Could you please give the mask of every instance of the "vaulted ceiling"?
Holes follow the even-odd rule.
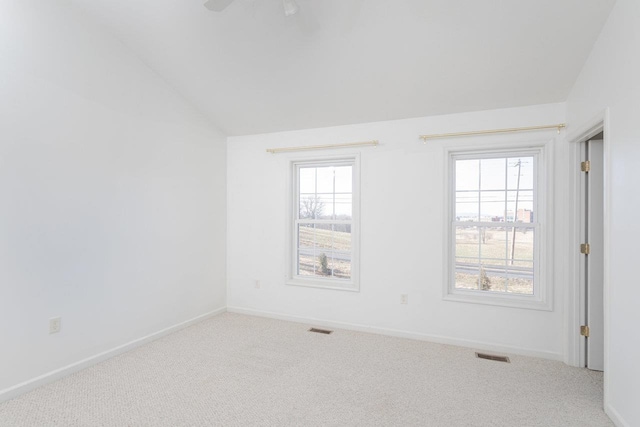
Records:
[[[211,12],[204,7],[204,0],[71,0],[111,30],[118,38],[228,135],[260,133],[565,101],[613,5],[615,0],[298,0],[299,14],[284,17],[281,0],[236,0],[222,12]]]

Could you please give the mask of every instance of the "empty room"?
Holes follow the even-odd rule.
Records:
[[[638,253],[640,198],[635,171],[640,170],[640,0],[0,0],[0,426],[640,426],[640,278],[630,254]]]

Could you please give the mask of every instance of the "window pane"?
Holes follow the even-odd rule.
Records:
[[[505,274],[504,270],[485,270],[485,276],[483,278],[484,287],[482,290],[494,292],[507,292],[508,280]]]
[[[315,244],[316,252],[323,249],[327,249],[331,250],[333,245],[333,233],[331,224],[315,224]]]
[[[481,201],[481,210],[480,221],[487,222],[500,222],[504,221],[506,202],[505,200],[506,196],[505,191],[484,191],[480,193]]]
[[[479,211],[479,192],[464,191],[456,192],[456,221],[478,221],[479,219],[478,215]]]
[[[523,190],[533,190],[534,176],[533,177],[534,157],[515,157],[508,159],[507,168],[507,175],[508,189],[513,190],[519,189]],[[517,181],[519,176],[519,182]]]
[[[300,168],[299,173],[300,184],[299,189],[299,219],[343,219],[348,220],[352,219],[353,201],[352,187],[353,183],[353,166],[340,166],[338,167],[316,167]]]
[[[484,269],[484,275],[481,274],[480,281],[484,286],[483,290],[494,292],[502,292],[524,294],[529,295],[533,295],[533,270],[525,268],[517,269],[510,268],[502,271],[489,269]]]
[[[335,196],[334,214],[333,219],[342,220],[348,220],[352,219],[353,193],[336,193]]]
[[[299,219],[318,219],[322,217],[324,213],[325,209],[324,203],[318,195],[314,194],[305,193],[301,193],[299,200],[300,201],[299,208]]]
[[[353,195],[350,193],[335,194],[331,193],[331,194],[318,194],[319,206],[317,210],[317,219],[326,219],[349,220],[352,218],[352,201]]]
[[[317,173],[317,193],[334,193],[334,175],[335,167],[316,167]]]
[[[327,251],[322,251],[314,252],[310,250],[300,250],[298,254],[298,274],[305,276],[312,276],[339,279],[351,279],[351,254],[347,253]]]
[[[457,272],[462,271],[468,276],[461,281],[462,285],[460,287],[456,279],[456,287],[471,289],[477,289],[486,291],[525,294],[529,295],[533,294],[533,265],[531,262],[528,267],[514,267],[505,269],[485,266],[476,267],[473,271],[469,268],[465,269],[456,269]],[[477,284],[475,288],[470,285],[473,279]]]
[[[460,289],[469,289],[478,290],[478,278],[477,273],[471,273],[464,269],[459,269],[456,265],[455,280],[455,288]]]
[[[317,196],[318,202],[318,206],[316,210],[316,219],[332,219],[334,214],[334,193],[319,193]]]
[[[319,262],[318,258],[313,255],[313,250],[300,250],[298,253],[298,265],[297,274],[306,276],[315,275],[320,268]]]
[[[328,251],[319,251],[316,256],[315,263],[316,263],[315,276],[337,279],[351,279],[351,253]]]
[[[352,234],[351,225],[347,224],[333,224],[334,233],[334,237],[333,249],[339,251],[351,252],[352,245]]]
[[[299,169],[299,189],[300,193],[308,193],[312,194],[316,192],[315,185],[315,178],[316,168],[311,168],[303,167]]]
[[[507,270],[508,286],[508,292],[512,293],[527,294],[532,295],[533,293],[534,274],[533,269],[533,263],[529,263],[529,265],[520,267],[512,267]]]
[[[477,263],[479,254],[479,232],[478,227],[471,227],[457,226],[456,230],[455,253],[456,257],[460,257],[471,258],[473,262]]]
[[[513,227],[468,227],[456,226],[455,253],[455,287],[461,289],[471,289],[495,292],[504,292],[526,294],[533,294],[533,265],[534,229],[517,228],[515,232],[515,247]],[[512,259],[511,248],[515,248]]]
[[[351,252],[351,225],[347,224],[324,224],[299,224],[298,229],[298,248],[300,252],[306,255],[311,255],[329,251],[336,251]]]
[[[509,250],[508,257],[510,265],[519,265],[518,261],[533,261],[534,257],[534,240],[535,232],[533,229],[519,228],[515,228],[515,234],[512,228],[508,230],[508,242]]]
[[[336,183],[335,189],[336,193],[353,193],[352,185],[353,171],[353,166],[341,166],[339,167],[335,167],[335,171]]]
[[[512,221],[530,223],[534,222],[533,201],[533,191],[527,190],[523,190],[519,191],[507,191],[507,217],[509,222],[514,222]]]
[[[482,159],[480,162],[480,188],[483,190],[504,190],[506,185],[506,177],[505,172],[506,158],[500,158],[498,159]]]
[[[489,268],[483,265],[476,265],[472,267],[458,266],[456,266],[455,284],[456,288],[465,289],[469,289],[485,291],[494,291],[505,292],[507,281],[504,269]]]
[[[315,245],[315,238],[316,240],[315,232],[315,228],[313,224],[300,224],[298,228],[298,248],[309,248],[313,249]]]
[[[507,238],[506,229],[503,227],[480,227],[480,255],[483,264],[487,266],[501,266],[504,268],[506,262],[507,250]]]
[[[300,249],[298,252],[298,265],[297,274],[304,276],[314,276],[346,280],[351,278],[351,252],[341,252],[319,249],[315,250],[311,249]]]
[[[479,190],[479,160],[458,160],[455,162],[456,178],[456,191],[465,190]]]
[[[329,263],[330,273],[334,278],[341,279],[351,279],[351,254],[348,252],[333,252],[327,255],[329,258]]]
[[[527,190],[523,190],[519,191],[507,191],[507,220],[510,222],[521,222],[530,223],[534,222],[533,201],[533,191]]]

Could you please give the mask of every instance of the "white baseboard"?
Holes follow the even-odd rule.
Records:
[[[236,313],[264,317],[313,325],[318,326],[350,330],[384,335],[418,340],[464,347],[480,350],[542,358],[552,360],[563,361],[563,355],[558,353],[505,345],[433,335],[387,328],[374,327],[358,324],[283,314],[259,310],[240,307],[228,306],[226,311]]]
[[[200,322],[206,319],[225,312],[227,307],[223,307],[204,314],[137,339],[111,349],[89,357],[55,370],[3,390],[0,390],[0,402],[9,400],[43,385],[50,383],[120,354],[128,351],[179,330]]]
[[[624,420],[616,410],[609,404],[605,404],[605,409],[604,407],[605,412],[616,426],[619,427],[628,427],[631,425],[627,423]]]

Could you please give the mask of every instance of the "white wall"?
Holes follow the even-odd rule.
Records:
[[[609,253],[610,267],[608,278],[610,288],[607,295],[609,319],[606,330],[609,344],[608,358],[605,368],[605,404],[609,415],[621,424],[640,425],[640,374],[640,343],[637,326],[640,322],[640,311],[637,306],[640,299],[640,283],[634,257],[638,252],[640,229],[634,213],[640,209],[640,193],[638,189],[640,161],[640,4],[637,0],[618,0],[596,44],[569,97],[567,104],[568,123],[575,129],[581,127],[608,107],[610,118],[607,138],[609,143],[608,159],[610,200],[609,209],[610,249]]]
[[[224,138],[187,105],[163,81],[83,13],[64,1],[0,0],[0,399],[15,385],[221,307],[225,306],[226,160]],[[48,335],[48,319],[62,315],[62,332]]]
[[[554,294],[554,308],[552,312],[443,301],[444,200],[444,147],[479,142],[521,140],[547,141],[558,137],[554,131],[431,141],[424,146],[418,138],[418,134],[562,123],[564,119],[565,104],[548,105],[269,134],[228,138],[228,308],[232,310],[290,318],[317,319],[316,323],[375,328],[376,331],[561,359],[564,353],[563,312],[563,260],[558,258]],[[361,280],[359,293],[285,285],[286,261],[286,229],[288,162],[297,155],[265,153],[266,148],[361,141],[379,139],[381,147],[361,149]],[[564,227],[565,180],[559,179],[554,186],[555,198],[556,227]],[[559,141],[555,143],[555,162],[560,172],[566,164],[567,145]],[[409,305],[399,305],[402,293],[409,293]],[[353,151],[346,149],[321,152],[320,156]],[[561,257],[563,243],[559,238],[553,245]],[[254,288],[255,280],[261,280],[261,289]]]

